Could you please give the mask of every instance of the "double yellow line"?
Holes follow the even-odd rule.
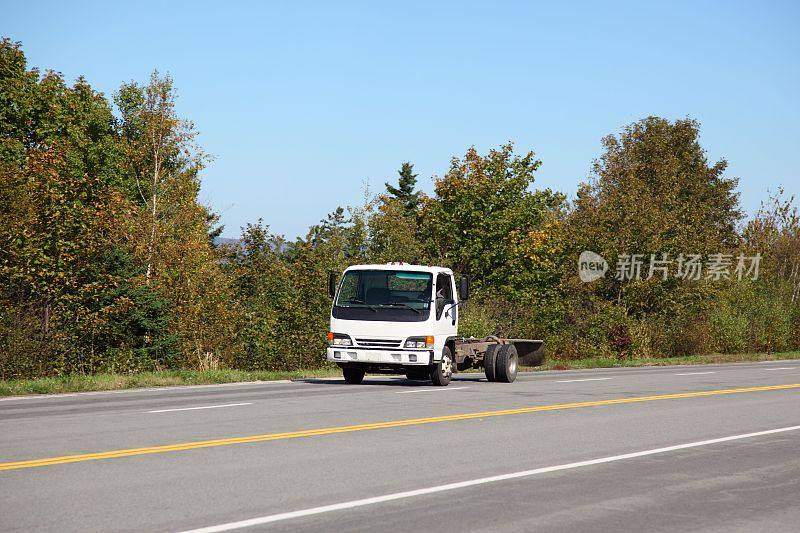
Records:
[[[408,419],[278,433],[180,443],[175,444],[116,450],[104,452],[73,455],[0,463],[0,471],[24,469],[79,462],[190,450],[194,449],[318,436],[445,422],[560,410],[664,400],[795,389],[800,388],[800,383],[790,384],[679,393],[603,400],[527,407],[420,418]]]

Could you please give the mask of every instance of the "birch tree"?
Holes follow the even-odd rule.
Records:
[[[175,95],[172,78],[160,75],[154,71],[147,86],[142,86],[134,82],[123,84],[114,99],[122,116],[120,128],[129,175],[129,187],[144,209],[146,281],[149,286],[153,278],[162,226],[176,208],[165,200],[181,179],[194,181],[206,158],[195,142],[196,132],[191,122],[179,118],[175,110]]]

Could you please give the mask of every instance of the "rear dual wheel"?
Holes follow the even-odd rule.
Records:
[[[502,345],[490,345],[487,349],[484,355],[484,364],[486,376],[488,381],[493,382],[497,381],[502,382],[509,383],[513,382],[516,378],[518,370],[518,354],[514,344],[504,344]]]
[[[486,352],[484,354],[483,362],[486,376],[488,381],[492,382],[496,381],[496,364],[497,352],[501,345],[497,344],[488,345]]]

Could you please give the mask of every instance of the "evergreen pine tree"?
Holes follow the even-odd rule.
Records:
[[[388,183],[385,184],[388,193],[395,199],[399,200],[403,203],[406,215],[412,215],[416,213],[419,203],[419,192],[414,190],[416,186],[417,178],[417,174],[413,174],[413,164],[405,161],[398,172],[399,175],[398,186],[396,187]]]

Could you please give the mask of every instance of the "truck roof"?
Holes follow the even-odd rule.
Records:
[[[391,262],[393,263],[377,264],[365,264],[353,265],[347,268],[346,271],[353,270],[396,270],[422,272],[426,272],[434,274],[443,273],[452,274],[452,270],[444,267],[421,265],[417,265],[399,262]]]

